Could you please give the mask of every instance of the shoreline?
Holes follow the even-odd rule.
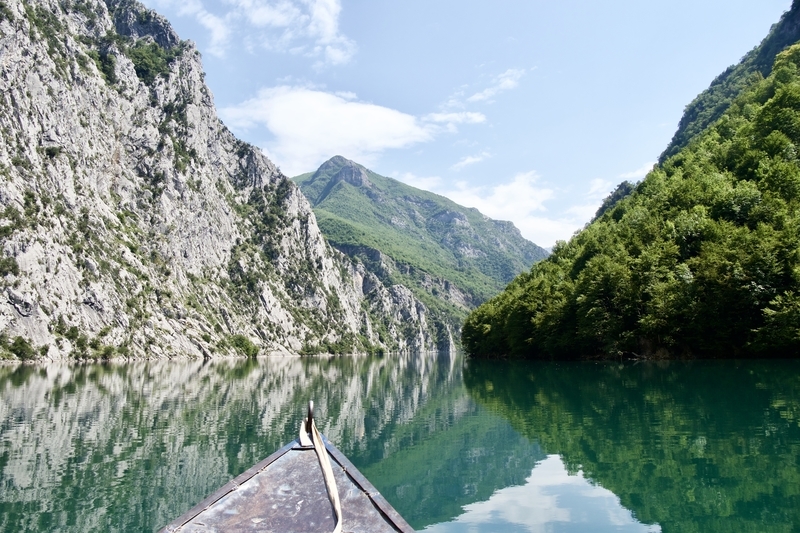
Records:
[[[108,359],[96,358],[73,359],[67,358],[52,359],[42,358],[25,360],[17,359],[0,359],[0,367],[11,366],[46,366],[50,364],[70,364],[79,365],[102,364],[123,364],[141,362],[149,362],[172,361],[178,362],[193,361],[207,362],[222,361],[257,360],[280,358],[312,358],[327,359],[341,357],[365,357],[374,356],[378,357],[416,353],[439,353],[439,350],[422,351],[401,350],[384,352],[380,355],[364,352],[356,352],[345,354],[324,353],[312,354],[303,354],[291,352],[274,352],[269,354],[250,357],[243,355],[228,355],[205,358],[184,356],[174,357],[117,357]]]

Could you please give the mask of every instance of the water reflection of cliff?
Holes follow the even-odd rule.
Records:
[[[800,514],[800,361],[742,362],[710,361],[655,364],[529,363],[470,362],[463,378],[472,398],[508,419],[517,430],[540,443],[546,452],[559,454],[572,472],[581,469],[588,478],[619,495],[622,504],[633,511],[641,522],[661,525],[664,532],[797,532]]]
[[[451,354],[417,354],[386,357],[290,358],[204,362],[144,362],[129,364],[0,368],[0,531],[151,531],[169,521],[231,478],[295,437],[307,401],[314,398],[321,428],[416,527],[454,517],[465,504],[486,498],[496,489],[524,481],[541,452],[514,431],[506,421],[495,416],[475,416],[480,409],[467,396],[463,388],[461,359]],[[499,446],[500,454],[486,453]]]

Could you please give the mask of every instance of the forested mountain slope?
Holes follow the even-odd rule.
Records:
[[[693,137],[702,132],[725,112],[737,96],[747,88],[768,76],[777,54],[800,40],[800,0],[794,0],[791,9],[784,14],[779,22],[772,27],[767,37],[756,47],[743,57],[739,63],[728,68],[714,80],[708,89],[696,97],[687,107],[672,140],[660,158],[660,163],[675,154],[689,143]]]
[[[235,138],[217,117],[210,91],[205,87],[199,53],[190,42],[181,41],[165,19],[132,0],[3,0],[0,4],[0,288],[0,357],[159,357],[358,350],[435,348],[437,331],[427,322],[422,304],[404,287],[388,287],[325,243],[305,196],[257,149]]]
[[[511,222],[492,220],[474,209],[461,206],[442,196],[415,188],[388,177],[383,177],[339,155],[324,163],[316,172],[293,178],[312,204],[320,229],[332,245],[366,267],[388,285],[399,283],[410,288],[436,315],[436,319],[459,327],[467,312],[497,293],[518,274],[529,269],[533,263],[547,256],[547,251],[525,239]]]
[[[557,246],[550,257],[513,281],[504,292],[472,313],[463,327],[464,346],[471,355],[561,358],[601,356],[612,357],[625,353],[649,356],[757,357],[800,356],[800,97],[800,45],[794,45],[777,56],[772,73],[737,97],[717,122],[649,174],[632,192],[571,240]]]

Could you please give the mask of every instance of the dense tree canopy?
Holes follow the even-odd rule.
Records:
[[[766,38],[757,46],[742,58],[739,63],[728,68],[713,81],[709,88],[699,95],[687,106],[671,142],[660,157],[660,163],[674,155],[683,148],[697,135],[718,119],[726,111],[737,96],[748,87],[768,76],[777,54],[800,40],[800,0],[793,0],[792,6],[772,28]]]
[[[559,242],[550,257],[513,281],[505,291],[470,314],[462,330],[465,349],[474,356],[494,356],[564,358],[622,355],[726,357],[753,356],[796,356],[800,354],[800,169],[798,149],[800,142],[800,45],[794,45],[777,56],[772,73],[737,97],[723,116],[682,150],[652,171],[634,190],[567,243]]]

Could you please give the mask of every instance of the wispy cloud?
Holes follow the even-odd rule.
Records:
[[[564,210],[563,216],[565,220],[572,221],[575,227],[574,231],[581,228],[587,222],[593,218],[597,211],[603,200],[616,185],[611,181],[597,178],[590,181],[585,193],[581,194],[575,196],[577,202]]]
[[[486,101],[493,101],[492,99],[502,92],[514,89],[519,86],[519,82],[526,72],[526,69],[521,69],[511,68],[493,78],[490,86],[482,90],[473,93],[467,97],[474,89],[470,90],[470,85],[463,85],[450,95],[440,107],[445,110],[462,109],[467,108],[469,104],[473,104]]]
[[[340,0],[307,0],[311,17],[307,27],[309,34],[317,41],[314,50],[314,55],[320,55],[325,59],[318,64],[337,65],[347,63],[352,58],[356,51],[356,43],[339,32],[339,17],[341,10]]]
[[[456,183],[455,187],[444,187],[435,191],[462,205],[475,208],[491,218],[502,220],[512,220],[525,237],[539,244],[548,245],[564,234],[564,229],[558,221],[550,221],[542,214],[546,211],[545,202],[554,198],[555,192],[552,188],[542,185],[540,178],[535,172],[518,173],[507,182],[491,186],[473,186],[463,182]]]
[[[401,172],[396,172],[392,175],[400,181],[412,186],[429,191],[435,191],[441,187],[442,181],[441,177],[438,176],[422,177],[409,172],[399,173]]]
[[[203,4],[200,0],[186,0],[182,2],[175,2],[172,0],[160,0],[155,3],[162,5],[167,5],[174,4],[178,6],[178,14],[181,16],[192,17],[209,32],[209,40],[208,49],[211,54],[216,55],[222,55],[228,44],[231,32],[231,28],[229,22],[223,17],[218,16],[206,10]]]
[[[485,114],[474,112],[433,113],[417,117],[394,109],[359,100],[354,92],[327,92],[320,87],[287,84],[262,90],[255,97],[236,105],[220,109],[220,115],[233,130],[242,135],[258,128],[266,128],[273,138],[262,146],[281,168],[290,175],[311,170],[331,156],[338,154],[357,160],[363,164],[372,164],[384,150],[408,147],[417,143],[428,142],[443,134],[456,132],[459,125],[480,124],[486,122]],[[489,154],[485,153],[479,157],[486,158]],[[461,163],[463,166],[477,161]]]
[[[328,92],[319,87],[286,84],[261,90],[256,96],[240,104],[220,109],[220,115],[235,132],[241,134],[264,128],[268,133],[269,139],[259,144],[289,176],[312,170],[334,155],[339,154],[369,166],[374,165],[385,151],[431,142],[457,125],[481,124],[487,121],[481,113],[465,112],[438,113],[416,116],[361,100],[352,92]],[[525,237],[542,246],[551,246],[556,240],[568,238],[591,218],[613,184],[609,180],[596,179],[587,183],[583,192],[575,195],[571,206],[556,215],[551,215],[546,208],[547,203],[566,192],[544,184],[536,172],[523,172],[510,177],[507,181],[490,186],[470,185],[465,181],[449,183],[438,176],[420,177],[410,173],[396,174],[397,178],[414,186],[441,194],[463,205],[476,208],[491,218],[513,221]],[[464,157],[452,166],[451,170],[458,171],[492,157],[490,152],[482,151]]]
[[[614,186],[615,184],[608,180],[598,178],[592,180],[589,184],[589,188],[585,195],[587,199],[595,201],[604,199],[605,197]]]
[[[315,168],[329,157],[338,154],[370,165],[380,153],[388,149],[401,148],[433,139],[435,131],[417,117],[390,108],[358,101],[351,92],[343,96],[305,87],[280,86],[261,90],[257,96],[238,105],[220,109],[220,115],[232,129],[245,131],[259,127],[266,127],[274,138],[263,147],[274,161],[289,175],[298,174]]]
[[[481,162],[490,157],[492,157],[490,153],[484,151],[477,155],[467,156],[463,158],[453,165],[450,169],[458,171],[470,165]]]
[[[303,12],[297,4],[286,0],[269,3],[250,0],[239,0],[231,3],[237,8],[248,16],[248,20],[250,24],[256,27],[288,28],[302,25]]]
[[[465,124],[478,124],[485,123],[487,119],[484,114],[477,112],[449,112],[447,113],[432,113],[422,117],[425,122],[444,126],[445,130],[451,133],[458,133],[458,125]]]
[[[540,185],[541,178],[535,171],[516,174],[510,181],[492,186],[471,186],[464,182],[458,182],[455,189],[451,190],[452,198],[460,203],[477,207],[486,214],[494,218],[504,218],[502,214],[528,214],[538,211],[546,211],[544,203],[555,195],[551,188]]]
[[[200,0],[149,0],[153,4],[159,6],[177,6],[178,13],[182,16],[192,17],[209,31],[208,51],[215,56],[225,56],[234,45],[234,38],[240,39],[239,48],[252,49],[252,42],[263,48],[274,51],[302,55],[316,60],[315,66],[320,68],[348,63],[357,51],[356,43],[340,32],[339,19],[342,7],[340,0],[232,0],[206,5]]]
[[[640,179],[645,177],[653,168],[656,162],[647,162],[642,165],[639,169],[619,175],[620,178],[627,179]]]
[[[509,69],[494,79],[493,85],[479,92],[474,94],[467,98],[467,102],[477,102],[490,100],[499,93],[516,88],[519,84],[519,81],[526,71],[523,69]]]

